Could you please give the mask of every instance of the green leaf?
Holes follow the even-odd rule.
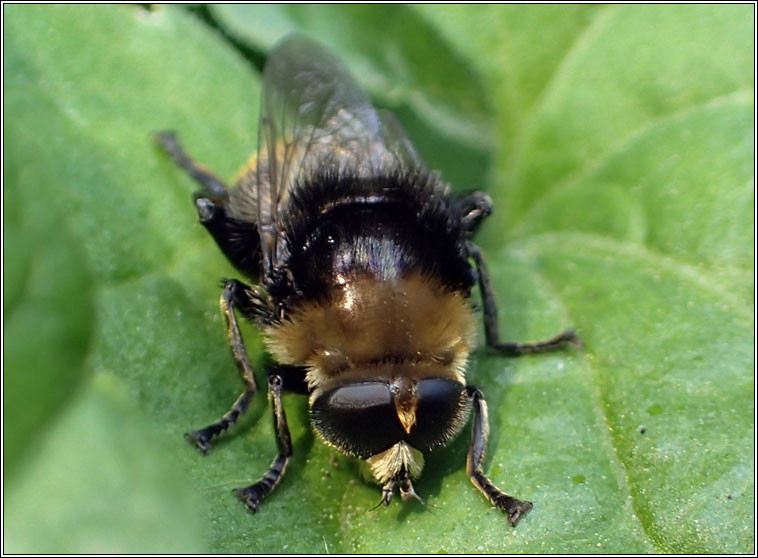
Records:
[[[100,356],[104,347],[123,357],[129,371],[152,329],[131,328],[122,345],[109,345],[103,335],[107,312],[105,293],[155,273],[162,275],[186,262],[202,232],[194,229],[188,194],[168,163],[158,158],[149,138],[150,131],[177,125],[189,141],[209,129],[218,136],[238,138],[233,147],[216,142],[203,146],[228,173],[245,158],[254,144],[258,84],[243,62],[206,30],[180,12],[104,7],[4,6],[5,140],[8,146],[4,179],[5,280],[4,339],[4,463],[19,474],[5,477],[6,488],[18,495],[8,505],[5,526],[14,525],[13,549],[26,552],[146,552],[154,539],[153,551],[203,550],[196,524],[185,520],[196,512],[177,512],[162,537],[144,536],[119,510],[135,510],[117,500],[130,500],[128,486],[114,486],[111,510],[86,499],[101,491],[109,476],[84,489],[91,468],[110,467],[115,457],[112,450],[98,445],[106,438],[121,439],[127,421],[112,421],[108,432],[100,420],[77,422],[77,432],[59,428],[47,434],[47,426],[69,404],[83,378],[108,369],[109,361]],[[52,482],[81,491],[82,498],[52,497],[43,502],[35,488]],[[128,303],[123,315],[112,317],[116,325],[131,316],[149,325],[151,308]],[[164,492],[158,471],[142,489],[153,488],[169,513],[171,492]],[[93,447],[83,454],[71,438],[92,440]],[[150,391],[149,377],[146,385],[127,385],[132,394]],[[64,516],[73,518],[68,528],[78,530],[74,537],[57,520]],[[176,474],[171,458],[160,465],[170,477]],[[195,66],[189,61],[215,55],[214,62]],[[139,459],[153,460],[152,451],[134,450]],[[146,440],[155,423],[140,425]],[[139,477],[140,470],[126,467],[123,475]],[[180,436],[170,438],[183,450],[187,450]],[[137,446],[138,432],[124,433]],[[220,83],[227,87],[212,91],[209,86]],[[154,187],[161,175],[166,188]],[[157,430],[165,430],[164,421],[157,419]],[[186,475],[183,490],[192,492]],[[17,527],[25,522],[36,529]],[[173,506],[187,501],[174,498]],[[109,369],[122,376],[125,370]]]
[[[653,10],[646,6],[632,6],[607,9],[597,17],[571,50],[534,107],[531,118],[516,148],[516,160],[509,169],[502,169],[513,176],[512,188],[508,192],[508,215],[517,216],[564,177],[593,165],[606,153],[622,145],[647,126],[655,126],[660,120],[740,91],[752,91],[753,71],[750,37],[753,30],[752,21],[745,7],[736,5],[718,7],[677,5]]]
[[[101,553],[105,554],[198,552],[203,547],[199,533],[203,531],[196,502],[180,483],[185,474],[161,447],[166,442],[147,430],[150,426],[126,397],[128,390],[113,377],[101,373],[71,404],[42,439],[35,457],[22,472],[5,497],[4,550],[11,553],[57,554]]]
[[[5,102],[4,248],[5,312],[5,458],[17,472],[6,477],[5,548],[20,552],[447,553],[749,553],[754,552],[753,297],[753,119],[752,13],[749,6],[291,6],[209,7],[224,31],[263,51],[287,31],[299,30],[319,36],[346,60],[380,103],[395,107],[424,155],[458,188],[487,187],[497,205],[480,236],[498,294],[502,335],[519,340],[545,337],[572,325],[582,334],[585,349],[510,359],[477,350],[467,375],[488,397],[491,432],[486,471],[506,491],[535,502],[535,509],[513,530],[473,487],[465,473],[468,433],[430,455],[416,489],[428,505],[396,503],[373,511],[381,491],[362,479],[357,463],[328,449],[309,428],[306,399],[284,396],[295,452],[280,486],[252,517],[230,492],[262,475],[277,451],[266,398],[260,393],[245,418],[203,458],[181,435],[220,417],[241,391],[218,309],[218,279],[237,275],[197,223],[189,196],[194,186],[148,140],[152,130],[175,128],[192,155],[228,180],[254,150],[260,84],[255,70],[215,31],[176,8],[4,6]],[[253,327],[242,330],[263,392],[264,346]],[[16,386],[53,397],[8,399]],[[23,423],[22,404],[39,413]]]
[[[4,217],[3,227],[4,245],[3,283],[4,287],[4,363],[3,401],[5,422],[3,426],[6,474],[14,473],[20,461],[35,440],[41,428],[50,422],[67,402],[87,373],[84,361],[89,350],[94,327],[93,297],[91,276],[78,244],[71,235],[65,222],[65,212],[53,202],[53,184],[45,181],[34,161],[26,158],[18,143],[8,143],[3,185]]]
[[[476,68],[487,85],[487,94],[497,115],[497,136],[505,144],[498,155],[501,159],[510,155],[512,149],[510,145],[520,135],[519,128],[524,125],[534,104],[551,81],[573,43],[578,40],[602,7],[595,5],[544,5],[537,9],[522,5],[448,5],[443,8],[428,3],[412,7],[425,18],[436,24],[438,31],[458,51],[464,54],[472,66]]]

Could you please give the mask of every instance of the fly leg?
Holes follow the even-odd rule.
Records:
[[[269,495],[279,483],[286,469],[289,458],[292,454],[292,446],[284,409],[282,403],[282,379],[279,375],[275,374],[269,377],[269,399],[272,405],[274,428],[279,452],[266,472],[260,480],[249,486],[233,490],[236,497],[245,502],[249,510],[254,513],[258,510],[260,501]]]
[[[475,191],[456,195],[451,198],[451,202],[455,211],[460,215],[462,228],[467,239],[471,238],[481,224],[493,211],[493,204],[489,195],[483,192]]]
[[[533,342],[512,342],[500,340],[496,304],[493,290],[481,250],[473,242],[468,242],[467,245],[470,257],[474,260],[477,268],[480,291],[482,298],[486,339],[486,345],[506,355],[517,356],[525,354],[546,352],[560,349],[569,344],[582,345],[578,335],[574,330],[567,330],[555,336],[544,340]]]
[[[203,224],[227,258],[242,272],[251,277],[257,277],[260,259],[260,242],[256,223],[250,220],[235,218],[229,213],[230,193],[226,185],[212,172],[192,159],[184,150],[174,132],[164,131],[154,134],[154,140],[172,159],[175,163],[200,185],[200,189],[194,193],[193,197],[199,220]]]
[[[488,435],[488,420],[487,405],[480,390],[471,387],[467,389],[474,409],[473,426],[467,461],[467,472],[472,482],[492,504],[508,515],[508,520],[512,526],[516,526],[521,517],[527,514],[534,505],[530,502],[520,500],[507,494],[496,487],[483,471],[483,464],[485,457]]]
[[[173,131],[162,131],[154,134],[154,139],[163,150],[172,158],[174,162],[195,180],[201,186],[201,190],[195,194],[195,198],[208,198],[213,201],[218,202],[224,202],[228,200],[228,190],[225,184],[209,170],[196,162],[185,152],[178,139]]]
[[[244,390],[227,413],[215,422],[199,430],[185,434],[189,441],[194,444],[205,454],[210,448],[211,440],[219,435],[237,422],[241,415],[245,413],[256,391],[256,386],[252,368],[247,354],[234,310],[238,307],[246,316],[257,309],[254,304],[255,291],[250,287],[236,280],[225,281],[220,301],[221,310],[225,317],[229,340],[235,362],[244,385]]]

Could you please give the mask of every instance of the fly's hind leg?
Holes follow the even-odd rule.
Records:
[[[531,510],[534,505],[530,502],[520,500],[507,494],[494,485],[490,479],[483,473],[483,465],[485,457],[488,435],[488,416],[486,403],[480,390],[473,388],[469,388],[468,393],[474,409],[474,414],[472,434],[467,461],[467,473],[473,483],[491,503],[506,514],[511,525],[515,527],[519,520]]]
[[[185,434],[189,441],[195,445],[205,454],[210,448],[211,441],[237,422],[242,415],[246,412],[256,392],[256,386],[252,368],[244,344],[235,313],[235,308],[239,309],[242,313],[255,320],[267,319],[267,312],[271,311],[263,300],[259,298],[252,288],[236,280],[225,281],[223,292],[220,299],[220,306],[226,320],[228,336],[234,359],[244,385],[244,390],[227,413],[213,423],[201,429]]]
[[[546,352],[560,349],[569,344],[581,346],[581,342],[577,333],[572,330],[567,330],[555,336],[544,340],[533,342],[513,342],[500,340],[496,303],[493,290],[482,253],[474,243],[468,241],[467,245],[469,254],[476,264],[483,307],[485,332],[487,346],[504,354],[512,356],[517,356],[525,354]]]
[[[162,131],[154,134],[154,140],[173,160],[176,164],[186,172],[202,187],[195,195],[196,199],[205,198],[217,203],[225,203],[228,199],[228,189],[224,183],[209,170],[196,162],[185,152],[174,131]]]
[[[292,454],[292,445],[282,400],[283,380],[278,374],[274,374],[269,377],[269,397],[272,407],[274,427],[278,449],[278,453],[271,465],[261,479],[249,486],[233,490],[234,494],[243,501],[251,512],[255,513],[259,506],[260,501],[266,497],[276,488],[285,472],[289,458]]]
[[[175,163],[201,186],[193,197],[199,220],[213,237],[219,247],[236,268],[250,277],[257,277],[260,257],[260,245],[258,231],[255,222],[247,218],[235,218],[229,204],[238,202],[231,202],[229,190],[222,180],[209,170],[192,159],[184,150],[174,132],[164,131],[154,135],[154,140],[172,159]],[[247,208],[247,213],[252,212],[251,208]]]

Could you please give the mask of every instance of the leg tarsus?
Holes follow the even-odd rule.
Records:
[[[427,503],[415,492],[415,490],[409,478],[405,478],[400,485],[400,492],[402,500],[407,503],[413,500],[417,501],[424,505]]]
[[[219,420],[201,429],[194,431],[185,434],[185,438],[192,444],[199,448],[203,454],[207,454],[211,447],[211,441],[237,422],[246,411],[255,394],[255,386],[254,383],[251,389],[249,385],[244,392],[239,396],[230,410]]]
[[[522,501],[507,495],[502,495],[502,496],[494,498],[493,504],[507,515],[510,524],[515,527],[519,521],[519,520],[533,509],[533,503],[528,501]]]
[[[480,390],[473,388],[469,388],[469,394],[474,410],[473,427],[467,462],[467,472],[472,482],[491,503],[506,514],[511,525],[515,526],[521,518],[529,512],[534,505],[530,502],[520,500],[507,494],[496,487],[483,471],[483,464],[485,456],[488,434],[488,422],[487,405]]]
[[[493,349],[510,356],[518,356],[526,354],[548,352],[561,349],[570,344],[579,347],[583,345],[577,333],[573,330],[567,330],[557,335],[547,339],[534,342],[510,342],[498,341],[488,345]]]
[[[253,514],[257,512],[260,500],[263,498],[262,489],[257,482],[256,484],[243,488],[234,489],[233,493],[238,499],[244,502],[248,510]]]
[[[260,480],[246,487],[239,488],[234,490],[235,496],[246,504],[249,511],[255,513],[259,507],[259,503],[275,489],[285,472],[289,458],[292,453],[291,439],[282,402],[282,379],[277,375],[272,375],[269,379],[269,396],[272,406],[274,426],[279,452],[266,472]]]
[[[499,326],[497,314],[497,307],[492,286],[490,280],[485,261],[480,249],[472,242],[467,242],[468,254],[474,261],[476,265],[483,308],[486,342],[487,346],[504,354],[512,356],[534,353],[547,352],[561,349],[570,344],[580,347],[582,344],[578,335],[574,330],[567,330],[551,338],[535,342],[517,342],[501,341],[499,335]]]
[[[249,287],[238,281],[228,281],[225,285],[220,300],[221,309],[226,319],[227,330],[231,348],[241,378],[246,388],[227,413],[217,421],[201,429],[185,434],[189,442],[197,446],[205,454],[210,450],[212,440],[236,423],[247,410],[256,392],[256,386],[252,367],[247,354],[234,310],[239,304],[244,304],[245,300],[242,296]]]
[[[399,487],[399,491],[403,502],[409,502],[415,500],[423,504],[427,503],[417,495],[410,479],[407,471],[403,470],[396,476],[385,482],[382,488],[382,497],[378,504],[372,510],[372,511],[382,505],[387,506],[390,504],[393,498],[395,489]]]
[[[398,483],[393,479],[391,479],[385,483],[382,488],[382,497],[378,504],[372,508],[371,512],[383,505],[386,507],[390,504],[393,498],[395,488]]]
[[[246,487],[234,489],[233,494],[240,500],[244,502],[248,510],[252,513],[256,513],[262,500],[271,493],[278,484],[286,469],[288,458],[279,454],[262,479]]]

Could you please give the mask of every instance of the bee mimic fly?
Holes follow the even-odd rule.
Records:
[[[470,297],[477,284],[481,295],[487,346],[507,356],[549,351],[579,340],[572,330],[541,342],[519,343],[500,341],[494,295],[482,253],[471,238],[493,209],[489,196],[483,192],[455,193],[427,169],[393,114],[374,109],[365,93],[332,54],[308,39],[297,35],[280,42],[270,54],[264,70],[257,162],[246,167],[237,184],[231,188],[187,155],[172,132],[157,133],[156,141],[201,187],[194,197],[199,218],[228,259],[252,284],[236,280],[225,281],[220,299],[232,350],[245,389],[223,418],[187,436],[203,452],[247,410],[257,387],[237,321],[237,313],[259,327],[275,362],[266,373],[279,454],[259,481],[234,491],[253,513],[279,483],[293,450],[281,394],[286,389],[308,394],[311,425],[322,440],[336,450],[366,462],[382,491],[380,504],[388,505],[397,491],[404,500],[418,499],[412,483],[421,474],[426,454],[456,437],[474,412],[466,471],[472,482],[514,525],[533,505],[505,494],[482,471],[488,435],[487,406],[481,391],[467,384],[464,372],[474,343],[477,320]]]

